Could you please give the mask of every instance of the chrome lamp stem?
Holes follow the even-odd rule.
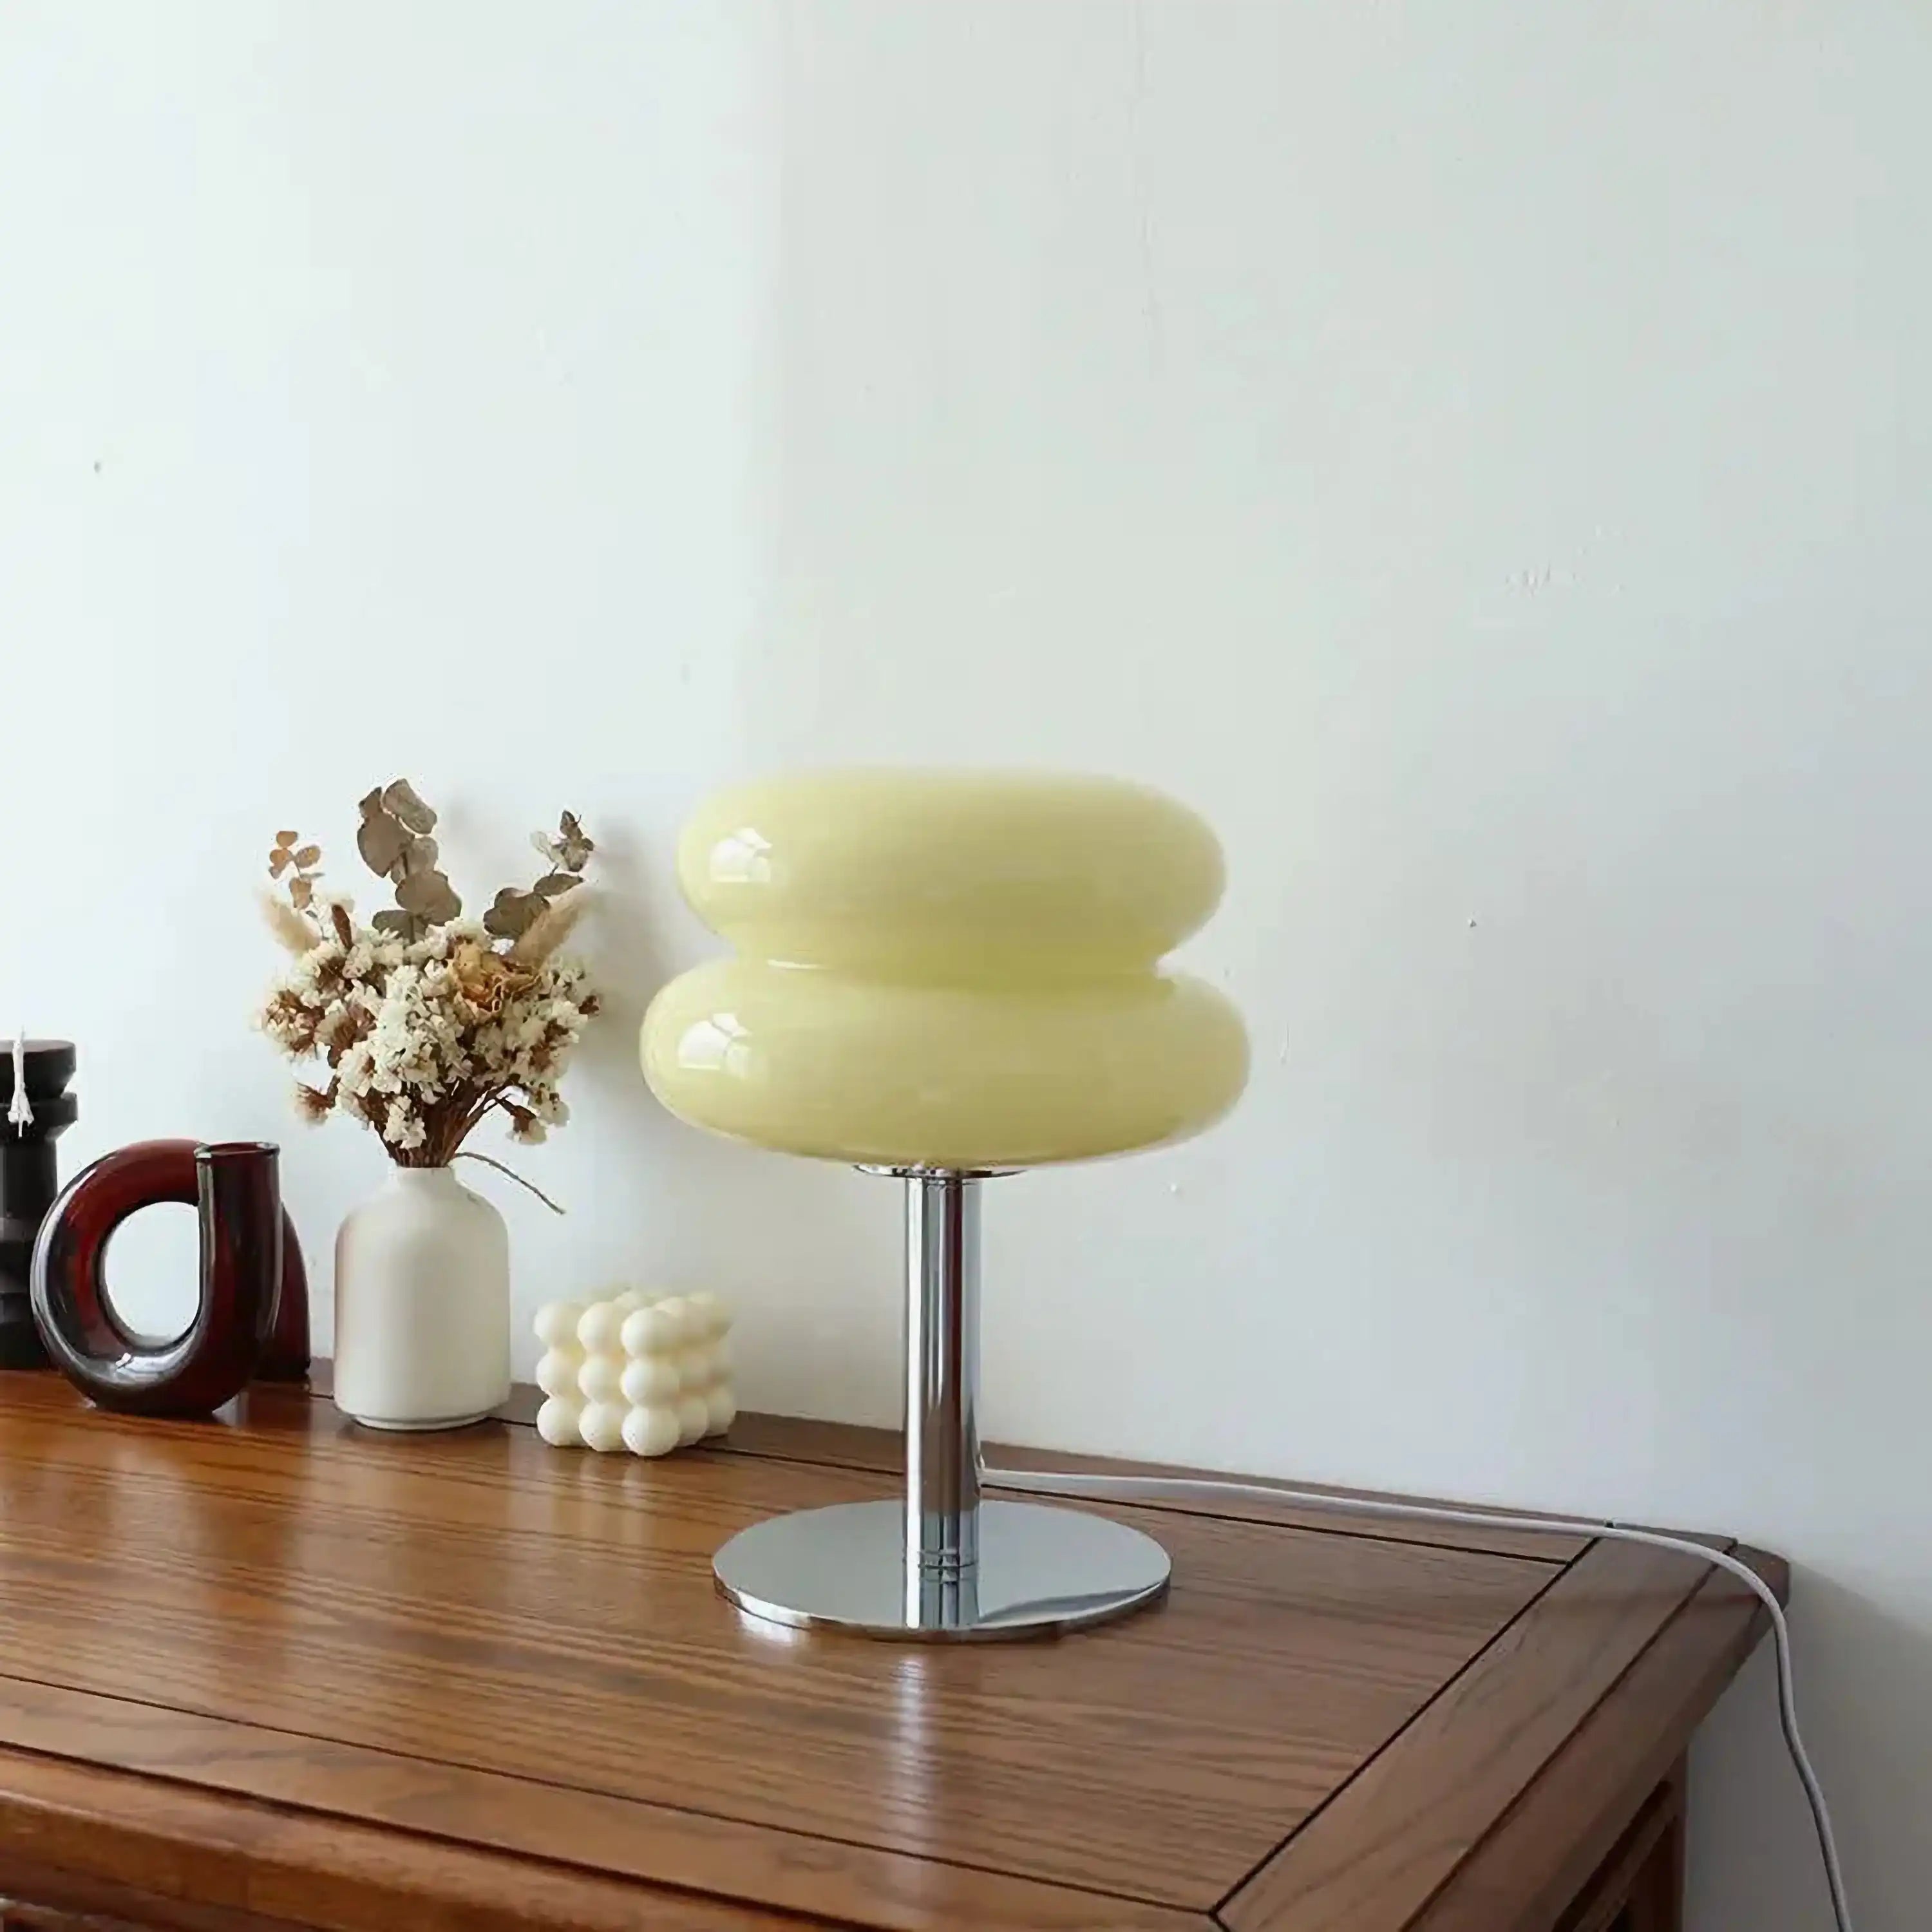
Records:
[[[907,1624],[914,1630],[951,1628],[958,1623],[962,1586],[969,1598],[978,1562],[980,1522],[978,1402],[980,1258],[980,1178],[955,1171],[920,1171],[904,1177],[907,1286],[904,1343],[905,1403],[904,1558]]]

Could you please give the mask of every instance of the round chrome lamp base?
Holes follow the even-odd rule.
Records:
[[[1171,1567],[1165,1550],[1148,1535],[1109,1519],[1073,1510],[997,1500],[978,1505],[978,1562],[952,1574],[924,1569],[907,1554],[904,1503],[884,1501],[820,1508],[765,1520],[734,1536],[716,1555],[714,1572],[722,1594],[750,1616],[797,1628],[829,1628],[920,1641],[984,1640],[1046,1635],[1100,1623],[1157,1600],[1166,1591]]]

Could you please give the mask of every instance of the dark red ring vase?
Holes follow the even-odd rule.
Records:
[[[137,1143],[100,1158],[77,1176],[56,1198],[40,1230],[31,1267],[32,1316],[54,1364],[100,1406],[135,1413],[178,1415],[208,1414],[235,1396],[259,1372],[274,1379],[301,1380],[308,1369],[307,1282],[298,1242],[280,1202],[278,1147],[266,1142],[200,1143],[172,1138]],[[122,1222],[142,1208],[169,1201],[196,1206],[200,1227],[199,1289],[195,1317],[180,1336],[158,1343],[134,1334],[117,1317],[106,1294],[103,1263],[110,1238]]]

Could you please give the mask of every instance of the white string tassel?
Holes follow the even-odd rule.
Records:
[[[12,1045],[13,1094],[7,1114],[8,1124],[20,1132],[32,1124],[34,1118],[27,1091],[25,1029],[18,1031]]]

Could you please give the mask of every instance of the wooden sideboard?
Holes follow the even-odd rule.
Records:
[[[1750,1593],[1690,1559],[1592,1540],[1317,1516],[1263,1503],[1120,1510],[1171,1550],[1175,1582],[1164,1605],[1103,1630],[1045,1642],[929,1648],[788,1632],[744,1621],[713,1592],[708,1560],[724,1537],[771,1511],[886,1493],[897,1445],[879,1432],[746,1416],[726,1444],[652,1463],[546,1448],[515,1404],[503,1420],[448,1437],[376,1437],[299,1390],[261,1388],[214,1423],[160,1424],[98,1414],[56,1378],[0,1375],[0,1927],[218,1932],[775,1932],[812,1925],[1012,1932],[1664,1932],[1678,1924],[1683,1837],[1682,1760],[1693,1730],[1763,1630]]]

